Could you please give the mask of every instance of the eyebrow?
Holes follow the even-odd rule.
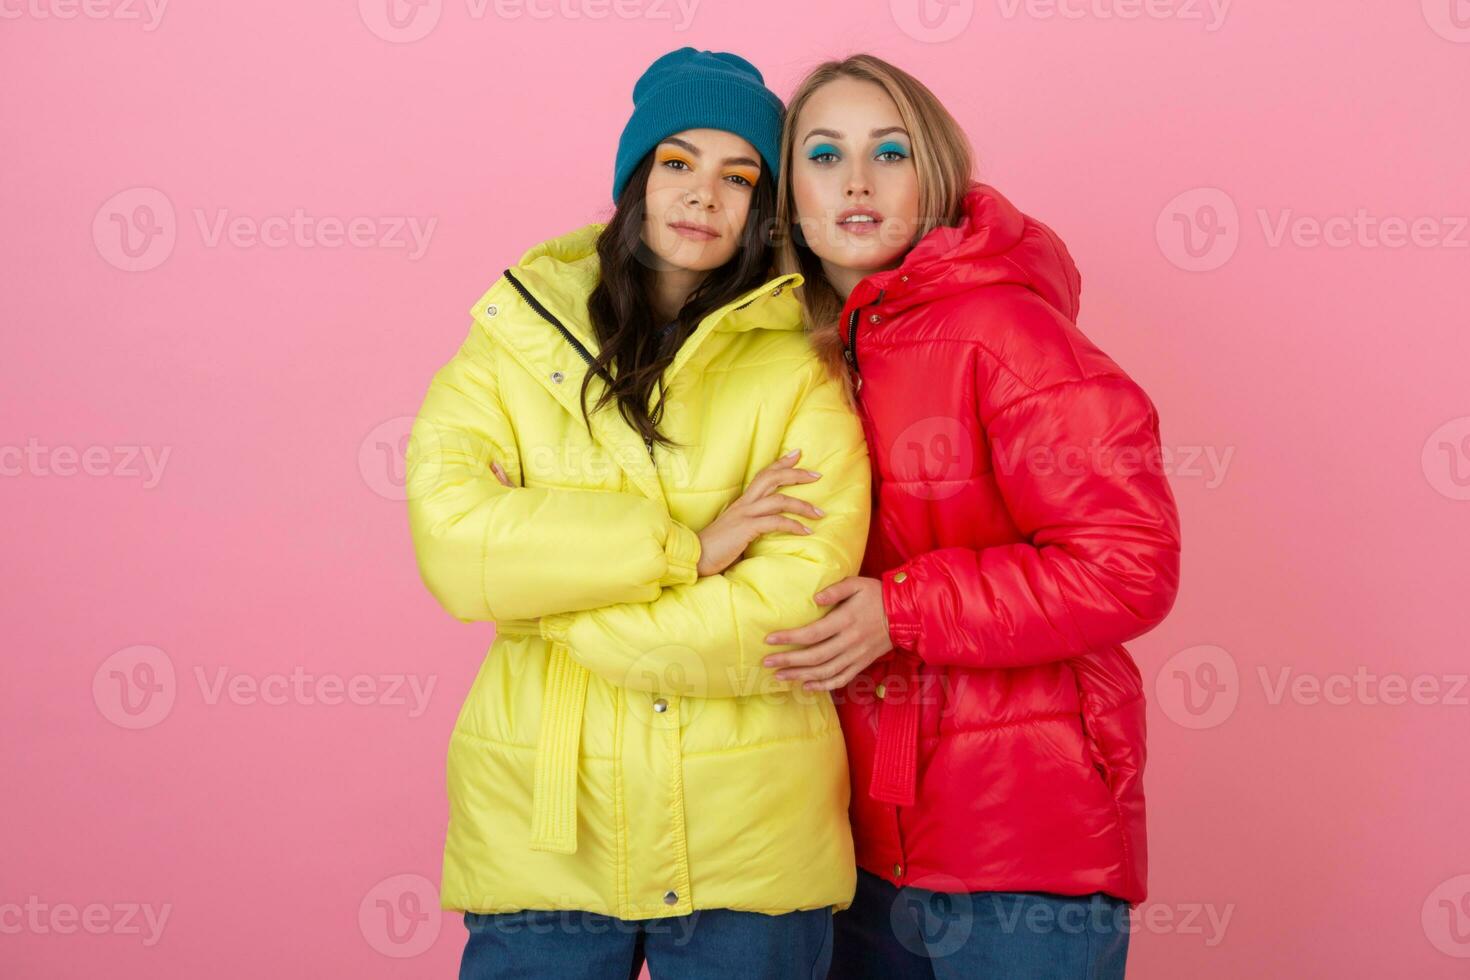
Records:
[[[676,145],[685,149],[696,157],[701,157],[702,153],[695,145],[677,137],[666,137],[661,143],[668,143]],[[728,157],[722,162],[727,165],[741,164],[759,168],[761,164],[756,159],[741,157]]]
[[[837,131],[823,128],[814,128],[803,137],[803,142],[819,135],[842,140],[843,134]],[[872,130],[869,135],[873,139],[893,133],[900,133],[909,136],[903,126],[892,126]]]

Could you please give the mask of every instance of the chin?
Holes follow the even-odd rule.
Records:
[[[724,248],[722,243],[712,242],[706,248],[694,245],[680,238],[677,244],[657,249],[657,253],[662,261],[669,266],[695,272],[707,272],[719,268],[727,262],[733,253],[733,249]]]
[[[864,272],[872,272],[889,268],[905,254],[903,249],[844,249],[829,260],[833,265]]]

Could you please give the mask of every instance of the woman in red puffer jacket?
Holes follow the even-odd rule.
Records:
[[[861,573],[817,594],[830,611],[813,625],[772,634],[767,642],[800,647],[765,659],[782,676],[835,693],[845,732],[853,782],[850,810],[860,873],[855,905],[837,916],[833,976],[1122,977],[1132,906],[1147,896],[1144,790],[1145,710],[1140,673],[1122,643],[1159,624],[1176,599],[1180,547],[1177,511],[1162,470],[1158,414],[1146,394],[1075,326],[1081,278],[1060,238],[987,185],[972,182],[970,151],[956,123],[922,84],[882,60],[861,56],[821,66],[798,87],[787,114],[780,198],[792,239],[782,249],[783,272],[799,271],[814,343],[847,378],[865,428],[873,467],[874,517]]]

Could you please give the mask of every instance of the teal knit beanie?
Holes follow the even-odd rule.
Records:
[[[748,141],[762,157],[769,177],[774,180],[779,172],[779,140],[784,108],[779,98],[764,85],[761,73],[748,61],[732,53],[697,50],[688,46],[663,54],[648,67],[633,88],[634,110],[620,137],[615,163],[613,197],[616,202],[628,179],[643,157],[667,136],[686,129],[711,128],[735,133]]]

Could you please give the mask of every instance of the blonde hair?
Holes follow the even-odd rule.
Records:
[[[973,154],[964,131],[931,90],[905,71],[873,55],[860,54],[820,64],[803,79],[789,100],[780,143],[781,168],[777,190],[776,264],[779,274],[802,273],[805,281],[796,294],[802,305],[809,339],[831,372],[845,380],[851,397],[851,381],[845,367],[838,321],[844,302],[827,278],[817,255],[794,237],[795,205],[791,179],[798,117],[808,100],[825,84],[844,77],[878,84],[891,98],[910,137],[919,190],[919,222],[914,242],[936,227],[957,225],[963,214],[963,200],[972,180]]]

